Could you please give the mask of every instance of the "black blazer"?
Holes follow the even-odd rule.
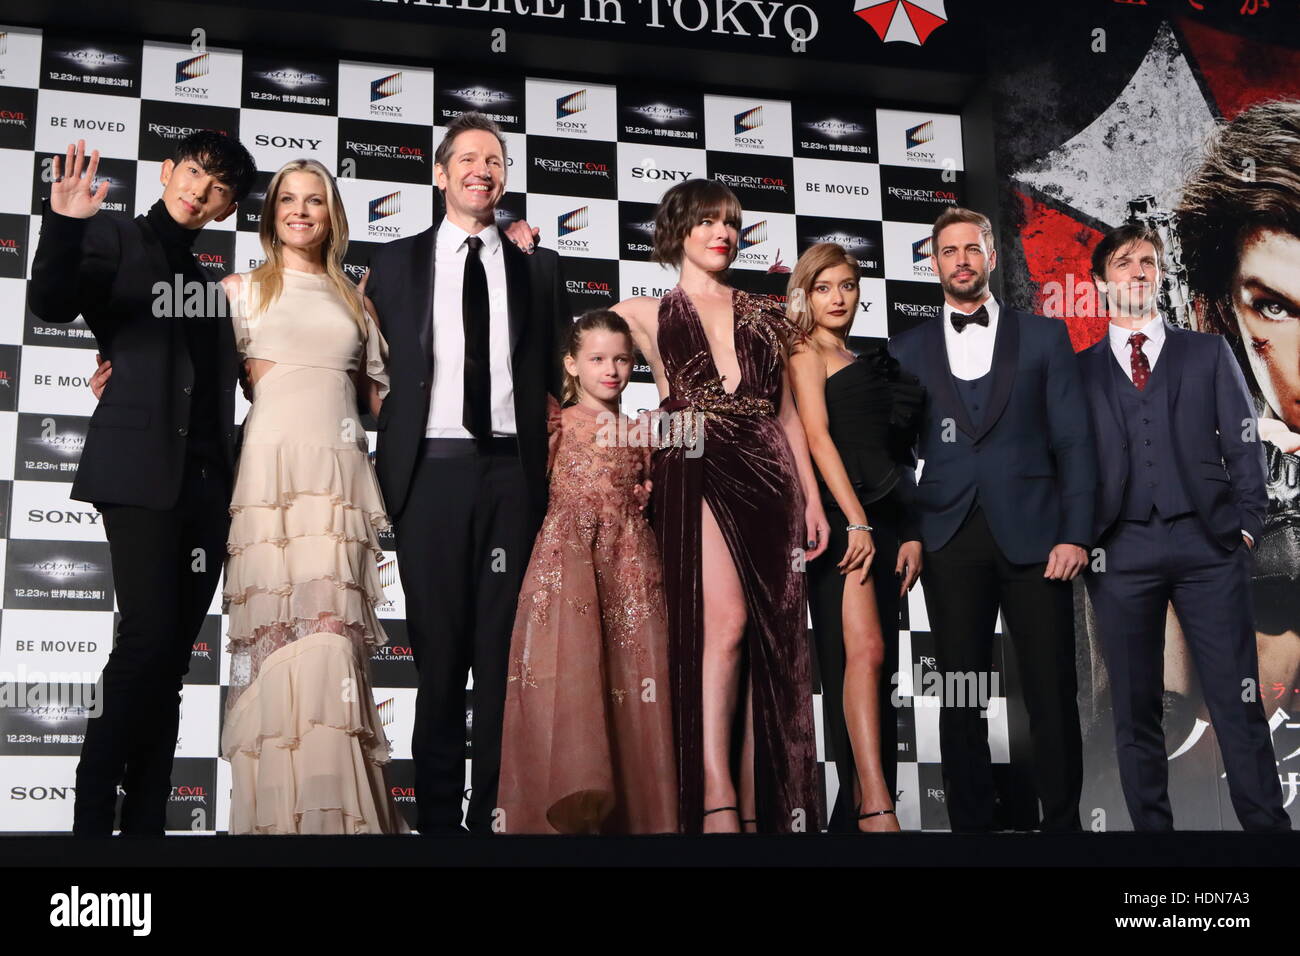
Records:
[[[184,316],[155,315],[154,284],[162,282],[172,289],[173,274],[160,241],[143,215],[134,219],[104,210],[85,220],[56,214],[46,206],[28,288],[28,308],[45,322],[67,323],[82,315],[96,338],[100,353],[112,362],[113,373],[91,418],[71,496],[75,500],[165,509],[176,505],[184,472],[194,372],[183,325]],[[220,439],[225,467],[233,474],[235,450],[234,395],[239,363],[223,290],[215,283],[207,283],[205,301],[219,303],[221,314],[218,318]]]
[[[1166,326],[1166,338],[1156,365],[1166,365],[1172,444],[1184,485],[1197,513],[1214,538],[1230,551],[1240,545],[1242,529],[1259,541],[1267,507],[1265,452],[1257,433],[1256,417],[1241,370],[1224,337]],[[1098,543],[1116,521],[1122,507],[1129,468],[1129,452],[1117,385],[1112,370],[1115,360],[1107,336],[1077,356],[1090,406],[1101,473],[1096,500],[1094,538]]]
[[[389,514],[396,519],[404,511],[426,429],[433,377],[432,337],[435,242],[439,222],[418,235],[385,243],[372,253],[366,293],[373,300],[390,353],[390,387],[377,420],[376,468]],[[531,256],[524,253],[502,235],[502,248],[506,277],[513,388],[519,453],[529,487],[534,523],[539,526],[547,508],[547,393],[559,399],[563,381],[560,353],[573,318],[557,252],[539,247]]]
[[[888,346],[903,368],[919,378],[927,392],[917,451],[924,464],[916,494],[924,546],[930,551],[942,547],[960,527],[976,494],[999,548],[1010,562],[1025,564],[1042,563],[1057,543],[1073,543],[1087,548],[1092,542],[1096,463],[1083,388],[1065,323],[1000,305],[991,371],[990,403],[978,429],[972,423],[952,378],[941,321],[933,320],[895,336]]]

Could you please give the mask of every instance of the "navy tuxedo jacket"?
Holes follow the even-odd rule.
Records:
[[[955,386],[949,364],[941,320],[933,320],[895,336],[888,345],[893,356],[926,386],[927,398],[916,451],[925,464],[916,491],[924,547],[930,551],[943,547],[961,526],[976,495],[1000,550],[1009,561],[1020,564],[1044,563],[1055,544],[1068,543],[1089,547],[1093,537],[1096,465],[1091,426],[1078,366],[1063,322],[1000,305],[991,372],[991,398],[979,426],[973,424]]]

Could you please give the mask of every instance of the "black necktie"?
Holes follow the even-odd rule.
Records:
[[[950,320],[955,330],[960,334],[968,324],[974,323],[988,328],[989,322],[989,316],[986,306],[982,305],[975,312],[968,315],[954,310],[950,312]]]
[[[487,277],[479,253],[484,241],[476,235],[466,239],[467,247],[462,293],[462,311],[465,343],[463,425],[479,441],[486,441],[491,435],[489,342],[490,310]]]

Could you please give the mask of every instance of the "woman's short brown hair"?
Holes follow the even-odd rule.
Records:
[[[679,268],[682,260],[684,240],[690,231],[704,218],[719,217],[734,224],[737,230],[741,229],[742,211],[740,201],[733,191],[721,181],[695,178],[676,184],[664,193],[656,210],[654,247],[651,257],[652,261]]]

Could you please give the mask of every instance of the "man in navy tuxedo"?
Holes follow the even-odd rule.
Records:
[[[1107,336],[1078,356],[1098,446],[1100,472],[1093,535],[1103,558],[1085,576],[1111,685],[1121,783],[1135,830],[1172,830],[1165,740],[1161,724],[1166,610],[1171,601],[1195,664],[1220,748],[1234,811],[1245,830],[1290,830],[1258,686],[1258,664],[1250,594],[1251,552],[1266,515],[1265,459],[1246,383],[1224,337],[1166,326],[1156,307],[1163,245],[1159,235],[1139,224],[1126,224],[1106,235],[1093,252],[1092,269],[1110,315]]]
[[[1091,431],[1077,365],[1064,323],[1003,306],[989,294],[988,279],[996,264],[990,220],[976,212],[955,207],[941,215],[934,225],[932,263],[944,292],[943,317],[893,337],[889,350],[928,390],[917,455],[925,461],[916,493],[924,550],[923,587],[938,665],[947,690],[939,721],[946,802],[953,831],[992,831],[996,802],[984,707],[997,690],[991,679],[994,626],[1000,608],[1023,676],[1033,749],[1033,777],[1042,808],[1042,830],[1078,830],[1083,767],[1074,654],[1073,580],[1084,566],[1092,534],[1096,468]]]

